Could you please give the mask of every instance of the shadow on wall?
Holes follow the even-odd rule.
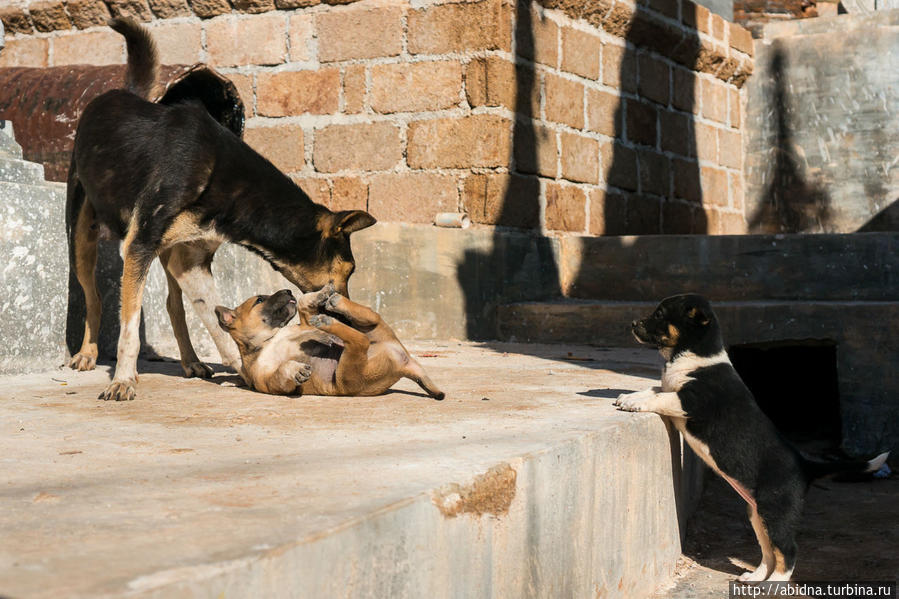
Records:
[[[679,64],[693,65],[699,60],[700,40],[695,30],[666,29],[667,35],[658,36],[659,28],[648,23],[649,17],[638,10],[627,28],[624,47],[606,43],[603,52],[620,52],[617,79],[622,92],[614,112],[613,141],[601,141],[601,166],[607,189],[590,208],[589,232],[602,235],[707,234],[709,229],[703,202],[700,168],[697,162],[695,72],[651,59],[651,51],[674,58]],[[468,250],[456,273],[465,296],[468,339],[495,339],[497,306],[513,302],[561,298],[566,292],[562,287],[555,240],[541,233],[541,223],[550,207],[541,204],[541,189],[554,180],[538,177],[546,128],[536,123],[540,120],[540,73],[535,64],[534,51],[538,16],[528,0],[519,0],[516,12],[516,79],[515,120],[512,142],[511,171],[496,212],[493,241],[491,250]],[[582,273],[565,273],[564,279],[578,285]],[[488,213],[491,209],[490,189],[486,190]],[[646,70],[638,80],[637,70],[642,64]],[[693,160],[672,158],[673,153]],[[670,89],[675,89],[675,97],[669,97]],[[615,85],[614,78],[605,83]]]
[[[766,174],[767,184],[758,208],[748,219],[750,233],[770,233],[826,232],[830,230],[832,217],[830,206],[831,200],[823,185],[811,179],[801,148],[795,143],[793,135],[792,110],[786,89],[787,56],[783,47],[775,41],[769,68],[773,87],[770,106],[775,118],[775,133],[771,152],[775,153],[772,170]]]

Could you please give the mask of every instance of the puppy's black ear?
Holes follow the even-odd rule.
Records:
[[[214,310],[217,316],[219,324],[224,330],[228,331],[231,329],[236,318],[236,313],[232,310],[223,306],[216,306]]]
[[[702,326],[709,325],[710,319],[707,313],[702,309],[698,307],[691,307],[687,312],[687,316],[695,323]]]
[[[340,211],[335,213],[332,230],[333,234],[342,233],[349,234],[366,228],[371,226],[377,222],[375,218],[365,211],[359,210],[353,210],[351,211]]]

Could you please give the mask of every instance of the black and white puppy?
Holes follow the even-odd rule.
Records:
[[[796,563],[797,549],[795,539],[808,486],[814,479],[844,471],[875,472],[886,462],[888,452],[869,461],[813,462],[806,460],[781,435],[760,408],[732,365],[725,350],[718,322],[708,301],[701,296],[689,294],[666,298],[649,317],[632,323],[633,334],[639,342],[656,346],[666,361],[662,374],[661,387],[620,395],[614,404],[622,410],[657,413],[670,418],[685,440],[707,465],[726,480],[747,502],[749,517],[762,551],[762,563],[754,570],[738,577],[743,581],[788,581]]]

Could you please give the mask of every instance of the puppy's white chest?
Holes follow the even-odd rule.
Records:
[[[680,355],[672,361],[666,364],[662,373],[662,391],[667,392],[677,392],[688,383],[694,380],[692,376],[696,370],[722,363],[729,363],[729,359],[725,350],[713,356],[704,357],[698,356],[689,351]]]

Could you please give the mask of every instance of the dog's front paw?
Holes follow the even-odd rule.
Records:
[[[323,328],[332,325],[334,321],[333,317],[327,315],[321,314],[310,316],[309,321],[310,325],[319,328]]]
[[[647,411],[646,404],[654,394],[652,391],[640,391],[638,392],[629,393],[619,395],[613,404],[623,411],[629,411],[634,412]]]
[[[213,375],[213,368],[202,362],[198,361],[196,362],[182,363],[181,365],[186,377],[189,378],[197,377],[202,378],[211,378]]]
[[[71,369],[79,371],[86,371],[93,370],[96,365],[97,356],[79,352],[74,356],[71,359],[68,364]]]
[[[293,377],[297,384],[301,384],[307,381],[311,377],[313,370],[311,365],[302,363],[297,363],[298,365],[297,369]]]
[[[337,310],[339,308],[339,304],[344,297],[340,294],[335,292],[328,298],[324,305],[325,309],[331,311]]]
[[[326,304],[328,299],[336,293],[336,289],[332,281],[317,291],[304,295],[304,302],[311,308],[319,308]]]
[[[97,398],[105,401],[113,400],[114,401],[132,401],[136,396],[133,382],[129,381],[113,381]]]

